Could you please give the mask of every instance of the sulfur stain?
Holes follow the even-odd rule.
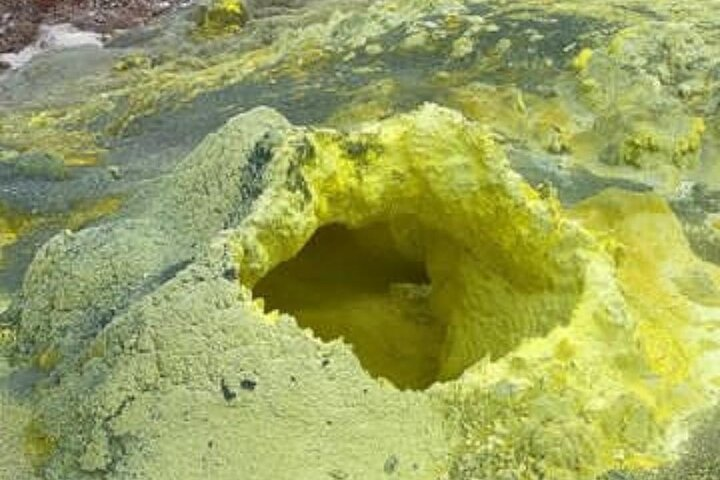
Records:
[[[45,371],[50,371],[55,368],[60,361],[61,357],[59,350],[53,346],[49,346],[38,355],[35,359],[35,365],[39,368]]]
[[[42,229],[55,230],[68,229],[74,231],[79,230],[119,211],[122,206],[122,198],[114,195],[99,199],[82,201],[74,204],[68,212],[61,213],[34,214],[17,211],[0,204],[0,270],[2,270],[6,261],[3,257],[10,248],[23,238],[34,232]],[[0,312],[6,309],[9,304],[8,292],[0,292]]]
[[[25,456],[36,471],[40,471],[52,455],[56,447],[56,440],[46,432],[43,429],[39,421],[33,420],[26,426],[24,434],[24,443],[23,448]]]
[[[96,134],[92,133],[85,124],[104,109],[103,102],[90,102],[76,107],[19,112],[3,116],[0,120],[0,140],[3,144],[20,152],[42,152],[61,159],[66,166],[73,167],[96,165],[103,157],[106,152],[99,144]]]
[[[73,205],[68,213],[50,213],[43,215],[35,215],[19,212],[0,204],[0,253],[3,248],[13,245],[20,238],[34,229],[40,227],[57,227],[78,230],[97,220],[117,212],[122,207],[122,198],[115,196],[110,196],[97,200],[82,201]]]
[[[572,65],[575,70],[580,73],[585,71],[588,67],[592,58],[593,54],[593,50],[589,48],[584,48],[574,57],[572,61]]]
[[[64,227],[74,231],[81,229],[95,221],[115,213],[122,207],[122,198],[115,196],[109,196],[98,200],[80,202],[73,205],[70,213],[63,219]]]
[[[2,254],[4,249],[14,244],[19,238],[30,230],[34,222],[30,215],[24,215],[0,204],[0,267],[2,266],[3,260]]]
[[[197,37],[213,37],[232,34],[238,32],[248,20],[248,14],[245,6],[242,0],[215,0],[208,6],[203,6],[199,9],[197,21],[196,32]]]

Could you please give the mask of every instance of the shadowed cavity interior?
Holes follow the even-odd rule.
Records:
[[[301,326],[311,328],[316,335],[326,341],[341,337],[352,345],[355,353],[366,370],[373,375],[386,378],[400,388],[425,388],[437,379],[441,351],[446,331],[444,322],[430,310],[431,285],[423,262],[408,258],[397,249],[387,224],[378,224],[354,230],[335,224],[320,228],[296,257],[278,265],[254,287],[254,296],[263,297],[268,310],[275,309],[293,314]]]

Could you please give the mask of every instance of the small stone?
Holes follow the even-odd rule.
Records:
[[[223,396],[225,400],[229,402],[236,398],[237,394],[229,388],[224,379],[222,379],[221,382],[221,391]]]
[[[385,463],[383,468],[385,473],[389,475],[394,473],[396,471],[399,464],[399,460],[395,454],[389,456],[385,462]]]
[[[550,132],[546,146],[547,152],[554,154],[562,154],[570,152],[570,147],[567,142],[567,140],[563,134],[564,133],[554,130]]]
[[[257,383],[256,381],[249,379],[245,379],[241,381],[240,386],[243,390],[252,391],[256,389]]]
[[[224,270],[223,273],[223,278],[224,278],[229,281],[236,281],[239,277],[239,272],[236,266],[230,266]]]
[[[381,54],[383,51],[383,47],[377,44],[370,44],[366,46],[365,51],[367,54],[373,56]]]
[[[452,49],[450,56],[454,59],[461,59],[466,57],[471,54],[474,50],[474,43],[472,39],[466,36],[462,36],[453,42]]]
[[[108,173],[109,173],[114,180],[118,180],[122,177],[122,173],[119,166],[112,165],[107,168]]]
[[[508,38],[502,38],[497,42],[495,50],[498,55],[503,55],[511,49],[512,45],[512,41]]]
[[[412,51],[413,50],[421,50],[426,48],[430,38],[426,31],[420,31],[406,37],[403,41],[401,45],[403,49]]]

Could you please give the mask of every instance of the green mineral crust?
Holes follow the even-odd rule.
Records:
[[[0,480],[194,479],[291,480],[717,480],[720,476],[720,362],[720,116],[720,18],[716,2],[481,0],[294,1],[224,0],[187,6],[149,25],[115,35],[103,49],[86,47],[48,52],[0,80]]]

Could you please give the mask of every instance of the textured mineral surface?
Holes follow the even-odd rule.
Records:
[[[194,479],[291,480],[720,480],[720,51],[720,3],[655,1],[348,0],[214,0],[177,6],[147,25],[115,33],[101,44],[47,49],[0,79],[0,480]]]

